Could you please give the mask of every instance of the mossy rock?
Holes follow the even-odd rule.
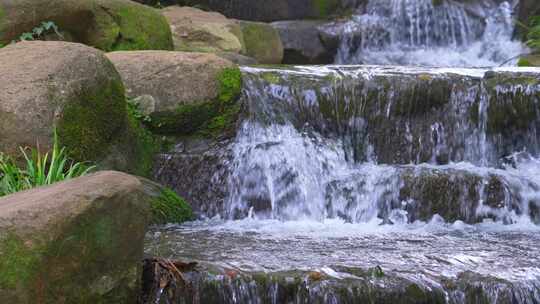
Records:
[[[43,42],[23,42],[3,48],[0,52],[0,62],[7,73],[0,75],[0,125],[0,131],[3,135],[0,139],[0,151],[15,157],[20,157],[19,147],[39,147],[42,152],[51,149],[54,130],[56,129],[60,145],[66,147],[71,157],[78,161],[90,161],[96,163],[100,169],[114,169],[148,177],[152,166],[153,155],[159,148],[159,143],[128,113],[124,88],[121,78],[110,61],[99,50],[79,44],[62,42]],[[11,92],[17,92],[14,96]]]
[[[216,80],[218,84],[218,93],[215,99],[209,101],[190,104],[178,105],[173,111],[163,111],[150,114],[150,120],[146,123],[152,131],[160,134],[181,135],[198,135],[216,137],[227,134],[234,131],[234,125],[237,119],[240,109],[240,105],[238,101],[242,86],[242,74],[236,66],[235,68],[225,68],[217,75]]]
[[[240,23],[241,27],[246,49],[246,55],[255,59],[262,64],[279,64],[283,62],[284,50],[283,45],[278,31],[269,24],[256,22],[241,21]]]
[[[194,219],[192,208],[185,200],[178,196],[175,192],[168,188],[163,188],[160,193],[160,195],[152,200],[151,204],[153,216],[153,223],[158,224],[174,223],[177,224],[185,222]]]
[[[106,51],[123,50],[171,50],[173,47],[171,31],[165,18],[155,9],[127,0],[1,0],[0,5],[0,13],[4,11],[4,17],[0,16],[0,43],[9,43],[14,40],[18,40],[20,35],[25,32],[30,32],[42,22],[51,21],[74,42],[80,42]]]
[[[0,303],[99,303],[135,303],[137,298],[140,263],[143,255],[145,231],[151,217],[151,196],[139,178],[116,172],[105,171],[65,182],[0,198],[0,295]]]

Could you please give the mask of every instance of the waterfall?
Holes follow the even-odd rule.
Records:
[[[516,5],[506,1],[498,4],[489,0],[472,2],[460,1],[406,0],[369,1],[365,9],[353,15],[348,22],[336,22],[327,26],[325,31],[339,37],[340,45],[336,59],[337,64],[371,64],[428,66],[483,67],[498,66],[502,64],[513,65],[517,62],[516,56],[524,52],[521,42],[513,39],[514,23],[513,9]]]
[[[164,290],[160,279],[151,282],[160,295],[147,303],[444,303],[456,304],[493,303],[540,304],[540,105],[540,68],[498,67],[516,64],[510,59],[523,52],[521,43],[513,40],[514,23],[512,14],[516,4],[499,0],[371,0],[348,18],[322,26],[322,32],[340,43],[334,66],[243,67],[242,105],[234,136],[215,139],[181,139],[174,149],[158,158],[154,177],[188,199],[200,219],[190,223],[153,228],[147,237],[147,255],[198,262],[197,270],[185,272],[182,284],[169,284]],[[147,265],[148,273],[155,274],[160,264]]]
[[[255,217],[287,220],[340,218],[352,222],[368,222],[378,217],[384,222],[427,220],[436,213],[451,221],[477,222],[487,218],[510,222],[517,221],[516,217],[537,218],[536,207],[540,202],[540,179],[534,171],[520,170],[529,166],[539,171],[540,138],[537,130],[540,126],[538,107],[540,88],[535,74],[462,70],[362,67],[330,67],[281,70],[244,68],[247,91],[244,100],[249,106],[249,114],[239,130],[233,150],[234,159],[229,184],[230,194],[225,212],[231,218]],[[524,116],[510,122],[511,114],[504,111],[523,111]],[[494,85],[495,80],[506,77],[507,83]],[[510,125],[521,120],[522,127]],[[508,78],[522,83],[510,84]]]

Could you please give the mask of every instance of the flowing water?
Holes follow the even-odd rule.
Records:
[[[360,10],[347,21],[331,24],[324,30],[340,37],[340,45],[336,62],[342,64],[384,64],[426,66],[483,67],[505,65],[514,65],[517,61],[516,56],[525,52],[520,42],[513,39],[515,18],[512,14],[517,1],[444,1],[422,0],[380,0],[369,1],[365,9]]]
[[[154,176],[190,200],[200,219],[188,224],[156,227],[147,235],[147,255],[200,263],[196,270],[185,274],[188,285],[162,288],[152,297],[158,303],[540,303],[540,68],[451,68],[337,65],[329,66],[268,68],[242,67],[244,83],[241,113],[235,137],[218,141],[184,141],[159,159]],[[393,0],[368,4],[365,13],[347,23],[338,62],[360,62],[440,65],[424,53],[426,49],[434,58],[443,50],[451,57],[441,64],[451,66],[496,65],[520,48],[509,38],[514,26],[493,25],[507,19],[512,6],[506,2],[486,7],[484,2],[448,2]],[[486,48],[496,38],[502,51],[471,53],[474,47]],[[354,27],[367,27],[374,32],[362,30],[359,43]],[[389,26],[387,17],[400,27]],[[378,33],[379,26],[388,33]]]

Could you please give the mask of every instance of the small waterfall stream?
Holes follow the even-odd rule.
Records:
[[[381,65],[344,65],[301,67],[242,67],[244,83],[241,113],[235,137],[216,140],[185,139],[170,152],[160,156],[154,177],[190,200],[200,219],[189,224],[157,227],[147,235],[147,255],[198,262],[197,270],[184,273],[186,284],[162,290],[150,303],[509,303],[540,304],[540,118],[540,68],[464,68],[478,66],[497,66],[523,51],[521,44],[512,40],[513,25],[510,20],[514,3],[486,0],[479,1],[383,0],[370,2],[348,21],[337,21],[326,28],[340,37],[340,49],[336,62],[343,64],[365,63]]]
[[[327,26],[326,31],[341,38],[336,64],[384,64],[445,67],[449,66],[462,67],[479,67],[498,66],[502,64],[513,65],[517,62],[516,56],[524,52],[520,41],[513,40],[514,22],[513,9],[517,3],[485,0],[486,1],[444,1],[422,0],[382,0],[378,1],[369,1],[366,8],[353,15],[348,22],[336,22]]]

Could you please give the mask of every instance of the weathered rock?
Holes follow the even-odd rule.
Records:
[[[221,52],[216,54],[222,58],[226,59],[236,64],[241,65],[254,65],[259,63],[256,59],[243,55],[237,53],[227,52]]]
[[[51,147],[55,126],[61,146],[66,146],[72,157],[82,161],[96,161],[104,168],[111,168],[143,175],[148,174],[155,148],[153,142],[136,121],[127,115],[124,88],[120,77],[113,65],[99,50],[79,44],[62,42],[23,42],[0,49],[0,64],[3,70],[0,80],[0,151],[19,157],[19,147],[34,147],[38,145],[43,152]]]
[[[50,186],[31,190],[5,197],[0,199],[0,282],[0,302],[5,303],[135,303],[146,228],[151,216],[148,188],[137,178],[123,173],[105,171]]]
[[[240,22],[246,49],[246,55],[253,58],[263,64],[280,64],[282,61],[284,52],[282,43],[278,31],[270,25],[265,23],[242,21]]]
[[[282,20],[327,18],[331,15],[339,12],[345,9],[355,7],[364,0],[277,0],[273,1],[261,0],[230,0],[226,1],[220,0],[160,0],[159,3],[163,5],[169,5],[176,4],[202,7],[206,9],[219,12],[230,18],[245,20],[260,21],[268,22]],[[136,0],[140,2],[152,5],[157,4],[157,0]]]
[[[288,64],[328,64],[333,63],[337,48],[331,49],[327,49],[323,43],[320,31],[318,27],[326,23],[322,21],[281,21],[272,23],[273,27],[278,30],[282,42],[284,47],[284,56],[283,63]]]
[[[232,63],[213,54],[203,53],[169,52],[165,51],[143,51],[139,52],[118,52],[108,53],[107,57],[111,60],[120,74],[126,87],[127,97],[134,98],[144,95],[151,95],[155,102],[154,109],[151,113],[159,111],[172,111],[181,105],[199,103],[216,99],[219,93],[218,75],[225,68],[234,66]]]
[[[35,146],[37,142],[42,149],[48,149],[51,145],[53,130],[56,126],[61,143],[69,148],[78,159],[95,160],[103,158],[114,137],[121,131],[124,125],[126,113],[124,90],[120,77],[113,66],[99,50],[79,44],[60,42],[23,42],[0,49],[0,64],[4,72],[0,75],[0,128],[2,135],[0,139],[0,150],[9,153],[17,152],[19,146]]]
[[[154,9],[128,0],[0,0],[0,42],[5,44],[17,39],[24,32],[31,32],[33,28],[45,21],[52,21],[58,26],[59,30],[65,33],[75,41],[90,45],[106,51],[120,50],[160,49],[165,50],[172,49],[172,39],[169,27],[165,18]]]
[[[229,52],[240,53],[244,51],[243,40],[240,27],[236,21],[228,19],[224,16],[218,13],[212,12],[207,12],[191,7],[179,7],[175,6],[164,9],[163,13],[170,24],[173,34],[174,45],[176,50],[181,51],[210,52]]]

